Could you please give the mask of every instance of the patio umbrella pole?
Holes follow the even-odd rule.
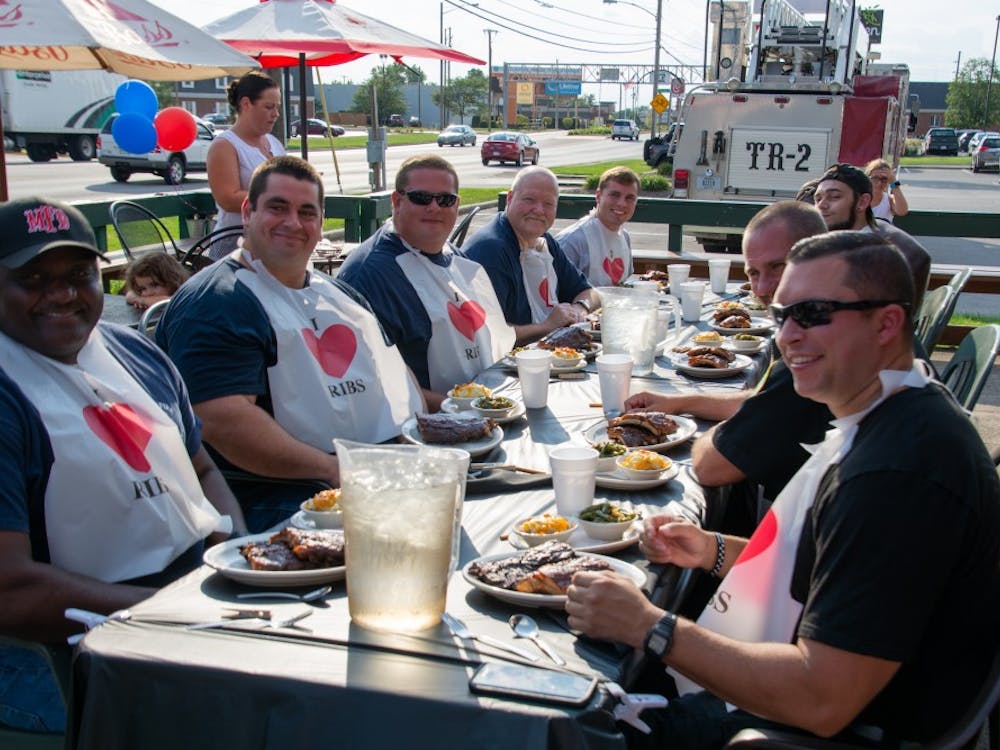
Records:
[[[0,202],[7,202],[9,199],[7,176],[6,151],[4,144],[4,136],[3,131],[2,116],[0,116]]]
[[[304,53],[299,53],[298,57],[299,61],[300,110],[300,124],[299,131],[301,143],[301,156],[303,160],[308,160],[308,130],[306,121],[308,116],[307,107],[306,80],[306,57]]]
[[[319,87],[321,104],[323,108],[325,122],[328,130],[329,136],[328,140],[333,161],[339,190],[343,195],[343,189],[341,181],[338,158],[334,146],[332,128],[330,121],[330,116],[325,97],[325,93],[321,77],[320,69],[316,67],[316,73],[317,83]]]

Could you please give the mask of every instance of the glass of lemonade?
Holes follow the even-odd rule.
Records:
[[[458,508],[468,457],[459,453],[420,446],[372,445],[334,440],[340,466],[346,550],[347,588],[350,617],[355,624],[374,629],[410,632],[435,627],[444,611]]]

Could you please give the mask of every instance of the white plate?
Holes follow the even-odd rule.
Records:
[[[512,557],[519,553],[502,553],[482,557],[467,563],[462,570],[463,578],[474,587],[488,595],[510,603],[524,606],[563,609],[567,598],[565,595],[551,595],[527,593],[491,586],[469,574],[469,567],[476,562],[488,562]],[[641,587],[646,583],[646,574],[635,566],[615,558],[585,552],[581,552],[579,556],[595,557],[606,561],[614,571],[625,576]]]
[[[469,452],[471,457],[475,457],[487,454],[501,442],[504,434],[501,427],[495,426],[492,435],[488,438],[473,441],[443,444],[427,443],[421,439],[417,424],[416,417],[410,417],[402,426],[401,433],[403,438],[409,442],[418,445],[426,445],[430,447],[453,448],[463,449]]]
[[[679,471],[679,466],[676,462],[672,462],[670,467],[659,476],[652,479],[633,479],[627,476],[621,471],[617,469],[613,472],[603,473],[596,473],[596,486],[607,489],[628,490],[636,491],[653,488],[664,484],[676,476]]]
[[[554,357],[552,361],[552,370],[559,372],[569,372],[578,371],[584,369],[588,364],[585,358],[582,358],[575,362],[567,365],[562,364],[559,359]]]
[[[748,355],[760,353],[770,342],[770,338],[764,338],[751,348],[740,348],[734,345],[732,338],[728,338],[720,345],[727,350],[735,353]]]
[[[770,318],[756,317],[750,317],[751,328],[725,328],[713,323],[711,327],[716,331],[723,335],[735,335],[741,333],[758,334],[767,334],[771,333],[774,327],[774,323]]]
[[[686,355],[678,355],[674,360],[675,368],[679,371],[694,377],[709,379],[717,379],[731,377],[742,372],[752,364],[752,360],[748,356],[741,354],[735,354],[735,360],[725,368],[693,367],[687,364],[688,359]]]
[[[578,551],[584,551],[594,553],[608,553],[627,548],[638,541],[641,531],[641,521],[628,528],[620,540],[608,541],[591,538],[581,528],[577,529],[567,542],[571,546]],[[508,536],[509,543],[518,550],[528,549],[528,546],[515,529],[511,529]]]
[[[346,566],[294,571],[265,571],[253,570],[240,553],[240,548],[250,542],[266,542],[273,534],[258,534],[226,541],[204,551],[203,562],[213,568],[227,578],[250,586],[279,588],[315,585],[345,579]]]
[[[523,402],[515,402],[516,404],[513,410],[508,416],[500,418],[496,417],[491,418],[499,425],[507,424],[521,418],[527,412]],[[463,411],[480,416],[474,409],[462,410],[459,405],[455,403],[450,399],[447,399],[441,403],[441,411],[450,414],[456,414]]]
[[[686,417],[674,415],[668,415],[678,423],[679,427],[678,431],[670,435],[667,440],[657,444],[642,446],[636,446],[636,448],[661,452],[684,442],[694,435],[697,430],[697,425],[694,420]],[[607,433],[607,424],[605,420],[594,425],[584,433],[584,438],[592,444],[609,440]]]
[[[300,510],[291,516],[288,523],[297,528],[305,530],[317,530],[315,523],[313,521],[306,517],[304,511]]]

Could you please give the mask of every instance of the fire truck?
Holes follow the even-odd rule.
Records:
[[[754,0],[754,7],[739,0],[714,2],[713,79],[690,90],[682,104],[670,149],[673,153],[673,197],[696,200],[765,201],[793,198],[803,184],[819,176],[831,164],[844,161],[861,167],[873,158],[886,158],[895,166],[906,142],[909,72],[907,65],[871,64],[869,39],[853,0]],[[741,228],[685,227],[709,251],[740,251]]]

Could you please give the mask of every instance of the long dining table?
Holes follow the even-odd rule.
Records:
[[[516,520],[554,510],[554,499],[550,476],[486,468],[470,474],[463,508],[459,570],[450,577],[446,608],[472,631],[535,652],[532,642],[514,639],[508,620],[515,613],[529,613],[539,622],[542,636],[568,664],[561,669],[543,656],[534,663],[476,641],[458,639],[444,624],[416,634],[375,632],[351,624],[344,581],[336,582],[330,595],[312,604],[272,601],[252,605],[270,610],[275,620],[309,607],[311,615],[294,629],[267,629],[259,622],[192,630],[190,624],[220,620],[226,607],[248,607],[236,595],[253,590],[205,565],[85,635],[75,656],[68,734],[71,748],[275,747],[334,747],[617,748],[625,745],[611,713],[616,701],[607,691],[606,682],[628,683],[642,657],[617,644],[594,641],[571,631],[561,609],[536,608],[491,597],[466,581],[460,568],[480,556],[516,552],[508,533]],[[556,375],[550,380],[547,405],[503,426],[503,439],[492,453],[472,460],[549,471],[548,451],[557,444],[586,444],[594,426],[604,422],[596,368],[592,361],[573,380]],[[471,693],[469,675],[484,662],[512,662],[597,676],[602,683],[585,705],[572,707]],[[691,472],[690,441],[672,448],[668,455],[680,470],[662,486],[638,491],[598,486],[594,499],[630,503],[644,515],[669,510],[699,524],[705,516],[706,494]],[[758,378],[767,354],[755,356],[751,367],[730,378],[705,380],[689,377],[674,368],[669,345],[647,376],[632,378],[631,389],[664,393],[748,388]],[[646,563],[634,544],[608,554],[635,565],[646,576],[645,591],[658,604],[667,601],[677,583],[678,569]],[[497,364],[476,379],[495,393],[521,400],[516,372]],[[702,321],[672,333],[671,345],[706,327],[717,297],[707,294]],[[710,425],[698,422],[698,435]]]

